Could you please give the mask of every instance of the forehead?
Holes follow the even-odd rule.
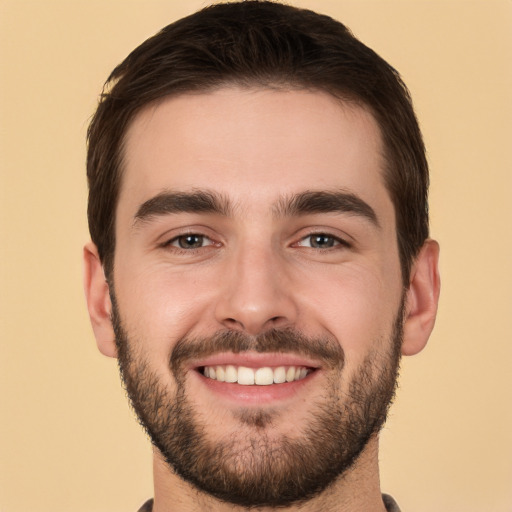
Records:
[[[202,94],[191,94],[168,98],[141,111],[132,122],[126,134],[123,173],[118,212],[133,213],[141,203],[166,190],[189,191],[198,188],[212,188],[231,198],[234,203],[263,206],[281,196],[309,190],[330,190],[341,189],[355,193],[371,203],[390,202],[384,186],[382,145],[379,127],[371,114],[360,106],[344,103],[325,93],[306,91],[281,91],[265,89],[242,89],[233,87]]]

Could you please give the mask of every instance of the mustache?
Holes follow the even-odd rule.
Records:
[[[239,331],[219,331],[210,337],[182,338],[175,344],[170,357],[170,366],[174,374],[178,374],[185,364],[191,360],[205,358],[223,352],[241,353],[251,351],[262,353],[292,353],[319,360],[327,367],[337,367],[341,368],[344,364],[345,357],[342,347],[334,336],[310,337],[296,330],[290,329],[283,330],[273,329],[256,336],[252,336]]]

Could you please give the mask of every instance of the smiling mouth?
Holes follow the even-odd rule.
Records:
[[[248,386],[266,386],[274,384],[283,384],[302,380],[315,370],[313,368],[298,366],[292,366],[266,367],[252,368],[243,366],[227,365],[217,365],[198,368],[199,372],[207,378],[220,382],[231,383]]]

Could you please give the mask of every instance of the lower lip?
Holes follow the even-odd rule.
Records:
[[[235,402],[239,405],[253,405],[270,404],[275,402],[292,398],[304,390],[304,388],[313,382],[319,372],[314,371],[301,380],[281,384],[261,385],[242,385],[235,383],[220,382],[216,380],[208,378],[197,372],[194,372],[197,376],[201,384],[205,386],[210,392],[225,399]]]

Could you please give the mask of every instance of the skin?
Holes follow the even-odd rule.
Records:
[[[345,365],[339,384],[342,395],[368,354],[387,354],[390,334],[404,290],[399,263],[394,208],[383,181],[382,142],[374,117],[361,107],[344,104],[321,92],[225,88],[210,93],[172,97],[141,111],[127,131],[124,172],[117,211],[114,286],[125,329],[140,342],[139,352],[171,392],[176,386],[167,363],[175,342],[183,337],[209,336],[225,328],[256,335],[271,329],[297,328],[309,336],[332,336],[339,342],[345,355]],[[321,401],[330,371],[318,367],[313,377],[285,397],[256,389],[249,398],[243,389],[233,395],[211,390],[191,367],[186,380],[187,396],[207,420],[207,434],[213,441],[227,434],[238,435],[243,428],[236,413],[241,410],[272,410],[274,421],[268,436],[300,436],[301,428],[308,422],[309,404]],[[434,324],[439,292],[438,243],[427,239],[413,265],[407,289],[402,354],[415,354],[424,347]],[[288,510],[383,511],[377,462],[378,440],[374,436],[349,472],[320,496],[307,503]],[[100,351],[109,356],[116,357],[109,292],[95,246],[91,243],[84,248],[86,294],[91,320]],[[155,511],[239,510],[197,491],[173,473],[155,449]],[[142,205],[163,192],[194,192],[200,188],[229,199],[229,214],[207,212],[178,212],[136,219]],[[309,191],[343,192],[355,196],[373,209],[375,220],[355,212],[276,213],[276,208],[292,196]],[[195,250],[179,248],[180,235],[203,234],[203,246]],[[311,234],[329,234],[332,248],[311,247]]]

